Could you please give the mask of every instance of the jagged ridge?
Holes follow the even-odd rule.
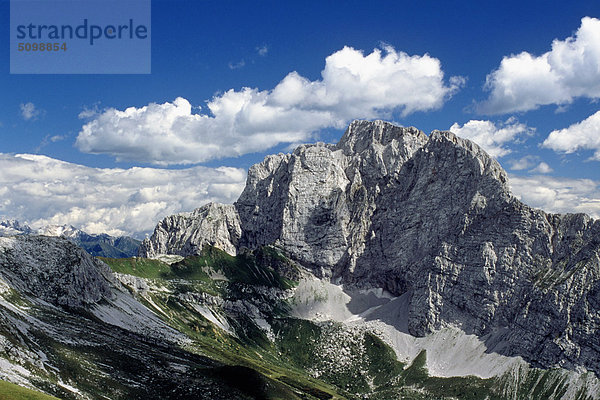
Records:
[[[81,247],[93,256],[123,258],[134,256],[138,253],[139,246],[141,242],[128,236],[124,236],[114,237],[107,234],[89,234],[70,225],[50,225],[34,230],[26,224],[22,224],[16,220],[0,220],[0,237],[4,237],[24,235],[40,235],[66,238]]]
[[[231,206],[210,205],[195,212],[200,218],[187,223],[185,232],[178,231],[181,225],[165,219],[152,237],[144,242],[140,255],[153,256],[152,248],[169,254],[192,255],[199,247],[189,243],[215,245],[233,254],[242,247],[256,248],[263,245],[273,244],[285,250],[288,255],[321,276],[360,288],[382,288],[396,295],[410,295],[408,329],[412,335],[422,336],[451,323],[485,339],[490,351],[522,356],[536,365],[573,367],[581,365],[600,373],[600,299],[600,222],[583,215],[553,215],[526,206],[511,195],[506,174],[499,164],[475,144],[447,132],[434,131],[429,137],[414,128],[400,128],[384,122],[354,121],[337,145],[316,144],[299,146],[293,154],[268,156],[263,162],[250,168],[246,187],[232,211]],[[206,215],[227,214],[229,223],[218,220],[216,225]],[[231,235],[229,225],[238,227],[242,230]],[[181,241],[178,237],[195,238]]]

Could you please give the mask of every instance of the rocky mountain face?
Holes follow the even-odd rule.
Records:
[[[69,307],[81,307],[86,304],[96,303],[105,298],[111,298],[110,282],[115,281],[109,268],[91,257],[82,250],[64,239],[48,239],[37,236],[25,236],[17,238],[0,238],[0,265],[2,265],[2,278],[12,287],[20,292],[32,295],[51,304]]]
[[[13,400],[36,398],[8,388],[3,383],[7,381],[70,400],[97,399],[237,399],[260,398],[266,378],[246,367],[232,367],[206,355],[191,338],[160,319],[164,317],[172,322],[175,314],[167,315],[168,308],[163,309],[153,303],[151,298],[135,298],[132,294],[141,287],[147,291],[151,287],[164,294],[166,289],[131,275],[117,275],[105,264],[64,238],[23,235],[10,237],[0,237],[0,398]],[[149,300],[152,310],[142,303]],[[214,329],[207,326],[204,336]],[[199,322],[202,318],[199,313],[194,319]],[[210,348],[220,345],[214,340]]]
[[[223,205],[211,203],[190,213],[184,213],[167,217],[159,222],[150,240],[143,240],[139,250],[139,254],[151,258],[161,254],[167,254],[187,256],[200,253],[205,245],[216,246],[232,255],[236,255],[238,242],[241,235],[240,222],[235,208],[231,205]]]
[[[22,224],[15,220],[4,220],[0,222],[0,237],[4,237],[22,235],[39,235],[66,238],[80,246],[89,253],[94,256],[121,258],[137,255],[139,247],[141,242],[128,236],[115,237],[105,234],[92,235],[85,232],[70,225],[48,225],[38,229],[33,229],[26,224]]]
[[[0,236],[9,236],[26,234],[33,233],[33,231],[28,225],[22,224],[18,221],[13,219],[7,220],[0,220]]]
[[[208,205],[190,214],[165,218],[140,248],[140,256],[153,257],[159,254],[197,255],[205,244],[218,247],[233,255],[245,248],[253,249],[273,244],[293,260],[320,277],[356,290],[381,289],[397,297],[406,296],[406,331],[420,338],[448,326],[454,326],[485,341],[488,351],[511,356],[519,355],[537,366],[574,368],[581,366],[600,374],[600,222],[583,215],[556,215],[530,208],[511,195],[506,174],[498,163],[472,142],[457,137],[451,133],[435,131],[429,136],[414,128],[400,128],[384,122],[354,121],[338,144],[302,145],[291,154],[270,156],[249,170],[246,188],[234,206]]]
[[[408,398],[417,400],[438,399],[598,399],[600,382],[592,372],[533,368],[518,357],[506,357],[488,352],[479,339],[450,326],[420,339],[407,334],[408,295],[395,296],[381,289],[349,290],[316,277],[275,247],[265,245],[252,251],[242,248],[236,257],[208,244],[196,256],[170,258],[170,263],[146,258],[96,259],[66,239],[41,236],[0,237],[0,398],[31,399],[32,393],[18,395],[5,380],[65,399],[321,399]]]
[[[235,205],[209,204],[193,212],[165,218],[140,248],[140,258],[95,258],[74,243],[78,230],[57,226],[44,232],[58,237],[25,234],[0,237],[0,398],[8,397],[5,380],[65,399],[395,399],[600,400],[599,359],[599,222],[582,215],[551,215],[524,205],[510,195],[505,171],[476,145],[444,131],[427,136],[415,128],[400,128],[387,123],[354,121],[337,145],[302,145],[292,154],[271,156],[250,169],[246,188]],[[12,222],[4,227],[16,231],[20,225]]]

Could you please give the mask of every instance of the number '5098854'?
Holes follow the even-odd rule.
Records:
[[[27,43],[20,42],[18,45],[18,51],[24,51],[28,52],[33,51],[66,51],[67,47],[66,42],[60,43],[39,43],[35,42],[33,43],[25,42]]]

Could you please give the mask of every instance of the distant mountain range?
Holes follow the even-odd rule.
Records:
[[[89,234],[70,225],[50,225],[37,229],[33,229],[26,224],[23,224],[16,220],[4,220],[0,222],[0,237],[27,235],[39,235],[57,237],[63,237],[78,245],[92,255],[96,256],[114,258],[125,258],[137,255],[139,246],[141,242],[137,240],[127,236],[114,237],[107,234]]]

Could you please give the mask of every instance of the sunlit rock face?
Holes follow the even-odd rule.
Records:
[[[322,144],[302,145],[291,154],[270,156],[249,170],[246,188],[234,206],[210,206],[190,215],[169,217],[159,224],[153,236],[144,243],[140,255],[163,254],[193,255],[205,242],[233,254],[245,247],[253,249],[263,245],[275,245],[317,275],[356,289],[381,288],[397,296],[408,295],[408,332],[420,337],[450,324],[484,339],[489,350],[509,355],[520,355],[539,366],[583,366],[598,372],[600,363],[600,222],[583,215],[555,215],[531,208],[514,198],[509,191],[506,173],[497,162],[475,144],[447,132],[435,131],[429,136],[414,128],[404,128],[380,121],[354,121],[337,145]]]
[[[217,247],[232,255],[236,255],[238,242],[241,235],[241,231],[238,214],[232,205],[210,203],[189,213],[183,213],[167,217],[160,222],[155,229],[153,235],[142,242],[138,254],[143,257],[152,258],[167,254],[186,256],[199,254],[205,244]]]

